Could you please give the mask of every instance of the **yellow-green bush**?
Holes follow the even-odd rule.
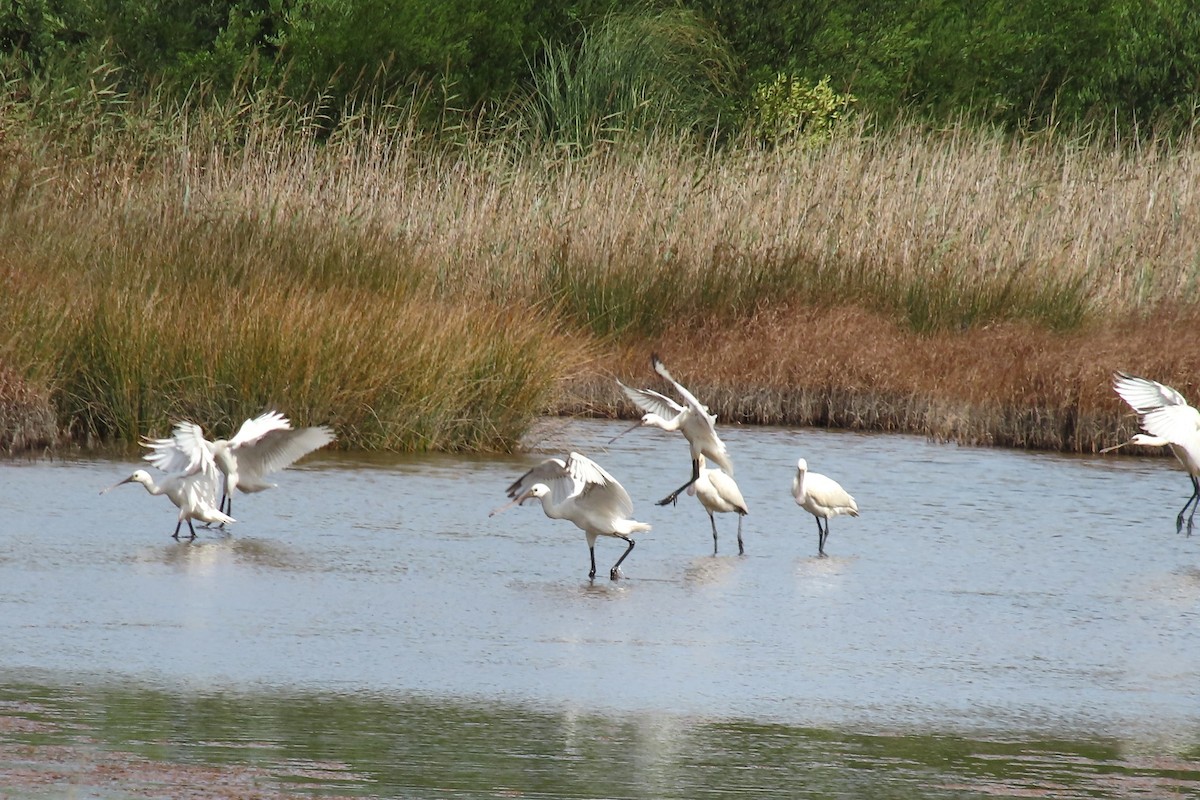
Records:
[[[759,85],[753,93],[753,117],[755,129],[763,141],[774,143],[798,138],[810,142],[826,140],[837,124],[848,116],[851,106],[857,101],[852,94],[838,94],[831,88],[829,75],[813,85],[794,75],[779,72],[774,80]]]

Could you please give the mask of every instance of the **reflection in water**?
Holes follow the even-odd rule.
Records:
[[[141,549],[134,557],[135,562],[160,564],[177,567],[187,572],[198,574],[211,574],[222,567],[235,565],[268,569],[299,570],[304,568],[302,559],[277,542],[253,538],[239,538],[227,533],[221,533],[214,539],[198,538],[194,540],[189,539]]]
[[[736,560],[739,556],[706,556],[694,558],[687,563],[684,573],[684,584],[692,586],[719,585],[726,584],[732,577],[737,566]]]
[[[1194,796],[1200,789],[1200,754],[1195,750],[1150,756],[1126,752],[1106,740],[973,739],[959,736],[862,734],[791,726],[652,713],[619,717],[591,714],[575,706],[540,710],[526,705],[310,694],[181,695],[128,687],[59,690],[25,683],[0,690],[0,768],[6,776],[6,789],[21,797],[102,796],[275,797],[271,789],[338,797],[509,796],[661,798],[820,797],[963,798],[1052,796],[1057,798]]]

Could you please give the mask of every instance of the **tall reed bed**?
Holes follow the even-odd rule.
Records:
[[[98,151],[61,148],[7,119],[0,149],[0,278],[0,361],[50,392],[76,436],[127,439],[186,415],[224,427],[271,404],[305,421],[332,421],[353,447],[511,448],[529,419],[552,404],[563,379],[616,364],[619,349],[706,330],[740,330],[772,309],[859,307],[917,336],[950,335],[1009,321],[1062,332],[1152,312],[1187,300],[1197,285],[1198,145],[1116,145],[1054,137],[1014,139],[963,129],[845,130],[821,146],[765,150],[749,145],[707,150],[677,139],[570,154],[526,145],[518,136],[428,138],[408,124],[383,125],[372,114],[348,120],[326,137],[297,119],[250,106],[198,108],[160,118]],[[787,364],[820,356],[804,344],[759,328],[754,350]],[[947,384],[935,396],[962,394]]]

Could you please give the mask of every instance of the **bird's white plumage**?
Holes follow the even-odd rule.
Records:
[[[1182,394],[1173,388],[1152,380],[1117,371],[1114,376],[1113,386],[1116,392],[1135,412],[1142,413],[1165,406],[1189,406]]]
[[[808,471],[806,459],[802,458],[797,461],[797,468],[792,485],[792,493],[796,503],[816,518],[819,532],[819,555],[824,555],[824,544],[828,535],[828,520],[832,517],[842,515],[858,516],[859,512],[855,499],[836,481],[822,474]],[[825,520],[824,530],[821,525],[821,519]]]
[[[657,427],[667,432],[680,431],[688,442],[693,465],[693,477],[698,459],[703,456],[720,466],[727,474],[732,475],[734,470],[725,445],[718,435],[715,426],[717,417],[690,392],[673,378],[656,354],[652,354],[651,363],[657,374],[670,383],[683,400],[682,404],[654,390],[648,389],[635,389],[617,381],[628,398],[645,413],[637,425]],[[660,505],[673,502],[678,493],[689,486],[689,482],[663,500]]]
[[[1193,506],[1187,521],[1189,535],[1192,529],[1196,508],[1200,506],[1200,411],[1189,405],[1183,395],[1173,388],[1152,380],[1117,371],[1113,378],[1114,391],[1138,414],[1141,427],[1148,433],[1135,435],[1130,441],[1104,449],[1103,453],[1130,444],[1149,446],[1169,446],[1179,462],[1188,474],[1194,492],[1177,516],[1177,531],[1183,528],[1183,515]]]
[[[597,536],[610,536],[625,539],[630,546],[612,569],[610,577],[617,578],[617,568],[633,546],[630,534],[651,529],[650,525],[633,520],[633,503],[628,493],[620,483],[594,461],[573,451],[566,459],[554,458],[548,459],[533,467],[508,487],[507,494],[511,501],[507,506],[492,512],[493,516],[513,504],[521,504],[528,499],[535,498],[539,500],[547,517],[568,520],[585,532],[592,555],[592,578],[595,572],[594,547]]]
[[[699,478],[687,489],[688,493],[696,496],[709,515],[712,529],[715,556],[717,549],[717,532],[714,513],[739,513],[738,534],[739,554],[745,553],[741,533],[742,517],[748,513],[748,508],[736,481],[722,470],[707,467],[703,455],[699,459],[700,471]]]
[[[215,524],[231,524],[236,520],[217,509],[216,491],[218,480],[217,470],[211,454],[207,449],[200,447],[198,454],[193,451],[194,459],[184,455],[182,451],[173,454],[162,448],[160,461],[183,465],[157,482],[146,470],[137,470],[126,479],[106,489],[103,493],[126,483],[140,483],[151,495],[166,495],[179,510],[178,520],[174,536],[178,537],[180,526],[186,521],[194,539],[195,533],[191,523],[193,519]],[[185,450],[194,451],[195,445],[191,438],[191,430],[177,426]]]
[[[232,439],[205,440],[201,427],[187,420],[176,424],[170,439],[145,439],[142,444],[151,450],[143,458],[166,472],[190,472],[199,468],[201,455],[214,462],[223,479],[224,503],[231,500],[234,491],[251,492],[261,491],[276,486],[264,480],[266,475],[284,469],[305,455],[335,440],[334,432],[326,426],[293,429],[289,420],[277,411],[271,411],[244,422]]]

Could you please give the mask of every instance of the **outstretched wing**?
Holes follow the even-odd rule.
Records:
[[[265,435],[273,431],[280,431],[291,430],[292,426],[289,420],[277,411],[269,411],[253,419],[249,419],[244,422],[236,434],[229,442],[230,448],[239,448],[256,442]]]
[[[566,469],[575,485],[579,487],[579,503],[586,503],[592,510],[597,511],[612,519],[627,519],[633,516],[633,503],[628,493],[618,481],[594,461],[576,452],[572,452],[566,463]]]
[[[672,377],[659,357],[655,352],[651,357],[652,366],[659,375],[672,384],[681,397],[685,400],[686,404],[698,413],[709,419],[715,425],[716,417],[710,413],[708,408],[683,386]]]
[[[1200,444],[1200,411],[1186,404],[1181,405],[1169,405],[1154,409],[1142,415],[1141,420],[1142,427],[1153,436],[1160,437],[1174,444],[1188,447]]]
[[[170,438],[162,439],[150,439],[143,437],[142,446],[151,450],[142,458],[167,474],[192,475],[210,468],[215,471],[211,443],[205,440],[202,430],[197,424],[185,420],[177,423]]]
[[[1156,408],[1171,406],[1188,406],[1187,401],[1177,390],[1155,381],[1121,372],[1115,372],[1113,382],[1115,391],[1134,411],[1143,414]]]
[[[284,469],[309,453],[334,441],[335,435],[329,427],[322,426],[294,429],[283,429],[276,428],[265,431],[250,443],[235,448],[239,474],[250,486],[267,474]]]
[[[627,386],[618,380],[618,383],[628,398],[645,413],[652,413],[669,420],[684,411],[684,407],[670,398],[652,389],[637,389]]]

